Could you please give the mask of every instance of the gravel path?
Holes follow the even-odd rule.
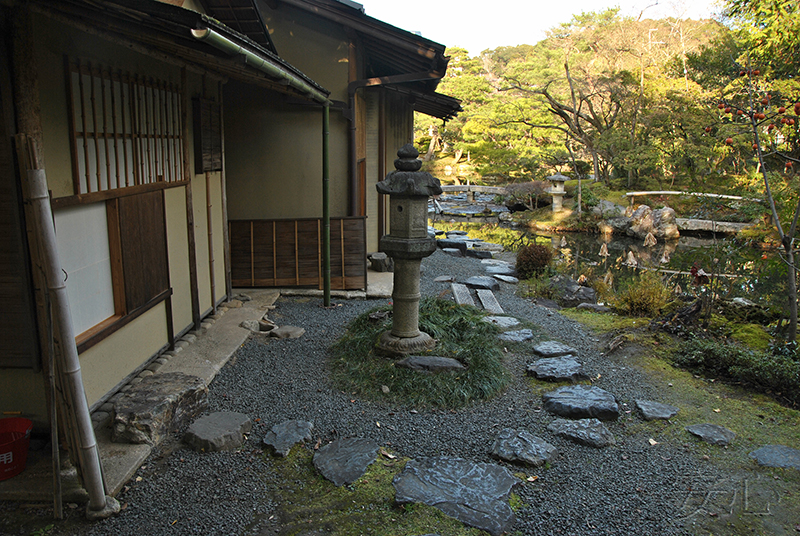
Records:
[[[374,301],[343,301],[339,307],[325,309],[318,298],[281,298],[271,316],[278,324],[304,326],[307,334],[296,340],[248,341],[210,386],[210,411],[239,411],[259,420],[242,452],[199,454],[174,444],[175,451],[152,456],[118,498],[126,509],[118,516],[81,529],[74,534],[155,536],[163,534],[267,534],[274,529],[274,505],[267,498],[274,479],[261,456],[260,440],[271,426],[290,418],[314,421],[316,434],[323,442],[338,437],[358,436],[370,438],[404,456],[452,455],[483,462],[494,462],[487,454],[496,434],[504,427],[525,428],[559,448],[561,456],[549,469],[526,469],[509,465],[512,471],[538,475],[538,481],[520,487],[519,494],[528,507],[518,512],[515,530],[524,535],[668,535],[685,533],[693,520],[680,518],[690,512],[681,509],[690,491],[719,480],[718,470],[678,445],[649,446],[647,436],[625,434],[625,418],[607,425],[617,439],[617,447],[601,449],[579,446],[551,435],[545,428],[555,418],[541,410],[541,396],[535,395],[524,379],[526,360],[511,354],[509,365],[516,379],[506,393],[487,403],[453,412],[432,412],[383,407],[333,390],[326,371],[327,348],[353,317],[380,304]],[[636,370],[601,356],[595,339],[575,322],[514,295],[515,286],[504,284],[495,295],[507,314],[538,324],[551,337],[575,347],[588,373],[601,376],[594,384],[613,393],[624,408],[635,411],[635,398],[658,400],[661,387]],[[422,295],[439,294],[449,285],[432,281],[439,275],[454,275],[460,280],[483,273],[480,260],[457,259],[438,252],[423,261]]]

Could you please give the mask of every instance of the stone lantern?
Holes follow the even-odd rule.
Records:
[[[562,200],[565,193],[564,183],[570,178],[558,172],[547,179],[551,182],[550,192],[552,196],[552,208],[553,212],[561,212],[563,208]]]
[[[422,163],[418,158],[419,153],[410,143],[397,150],[398,159],[394,162],[396,170],[389,173],[384,180],[376,184],[378,193],[390,195],[390,234],[383,236],[380,241],[380,250],[393,258],[395,266],[393,276],[393,321],[391,330],[382,334],[377,344],[378,350],[391,355],[404,355],[432,349],[435,344],[434,339],[419,329],[420,273],[421,259],[430,255],[436,250],[436,240],[428,235],[427,217],[429,196],[441,194],[442,190],[438,179],[426,172],[419,171]]]

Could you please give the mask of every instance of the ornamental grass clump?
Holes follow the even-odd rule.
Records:
[[[655,272],[645,271],[640,274],[638,278],[631,281],[626,288],[622,290],[612,299],[612,303],[616,309],[625,314],[642,317],[654,317],[659,315],[669,302],[671,296],[669,291]]]
[[[516,259],[516,270],[521,279],[528,279],[543,272],[549,265],[553,257],[553,253],[550,247],[539,244],[531,244],[521,248],[518,253]]]
[[[426,298],[421,301],[419,327],[438,341],[431,355],[454,358],[466,366],[465,370],[430,373],[416,371],[396,366],[398,360],[375,353],[375,344],[381,333],[391,328],[390,307],[383,307],[360,315],[349,325],[346,334],[332,346],[333,379],[337,389],[371,399],[414,407],[457,408],[479,401],[486,400],[503,391],[510,382],[510,375],[502,362],[503,352],[497,336],[497,328],[482,320],[483,315],[477,308],[458,305],[445,299]]]

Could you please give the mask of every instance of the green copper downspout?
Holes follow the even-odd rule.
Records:
[[[330,253],[330,222],[329,199],[329,115],[330,107],[326,104],[323,108],[323,127],[322,162],[323,168],[322,172],[323,186],[322,194],[323,212],[323,234],[322,238],[323,250],[324,306],[329,308],[331,301],[331,276]]]

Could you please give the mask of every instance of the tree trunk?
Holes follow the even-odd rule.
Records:
[[[796,269],[793,250],[793,245],[790,239],[784,247],[787,259],[787,288],[790,322],[789,321],[787,340],[795,343],[797,335],[797,327],[798,315],[797,298]]]

